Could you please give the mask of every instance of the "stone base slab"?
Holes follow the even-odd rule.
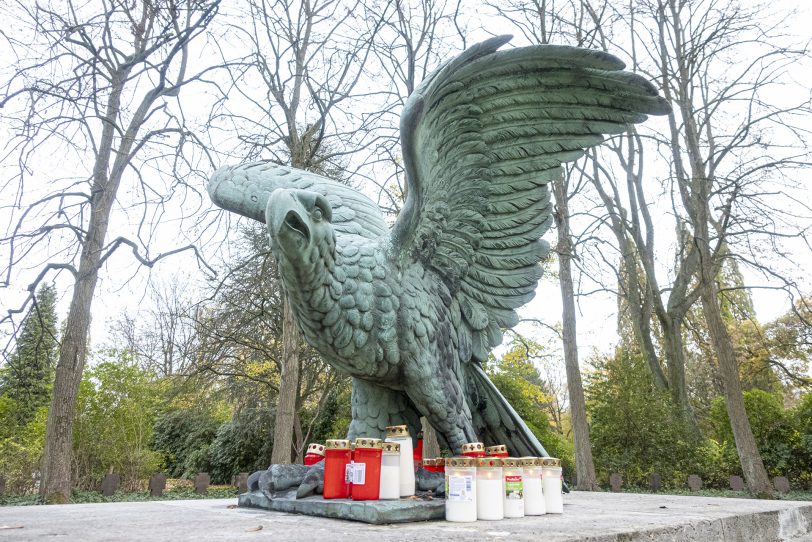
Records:
[[[349,520],[379,525],[444,519],[445,509],[443,500],[422,498],[393,500],[363,501],[355,501],[348,499],[324,499],[320,496],[316,496],[299,499],[291,497],[277,497],[270,499],[261,490],[240,494],[238,502],[240,507],[258,508],[280,512],[295,513],[321,517]]]

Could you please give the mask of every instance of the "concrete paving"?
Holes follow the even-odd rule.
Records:
[[[387,540],[466,541],[492,540],[554,542],[573,541],[605,542],[760,541],[812,542],[812,502],[773,501],[677,496],[574,492],[566,496],[565,514],[499,521],[457,524],[440,521],[393,525],[377,525],[236,507],[236,499],[41,506],[0,508],[0,541],[55,540],[98,542],[127,540],[148,541],[242,541],[272,541],[305,540],[366,542]]]

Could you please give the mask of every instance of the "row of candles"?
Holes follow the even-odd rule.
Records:
[[[482,520],[494,520],[563,512],[563,505],[560,460],[553,458],[510,458],[504,445],[485,447],[483,443],[468,443],[462,447],[462,457],[422,459],[422,443],[420,439],[415,450],[406,425],[386,427],[386,440],[374,438],[359,438],[353,443],[346,439],[327,440],[326,445],[310,444],[305,459],[306,466],[324,460],[324,479],[323,498],[328,499],[350,498],[356,500],[396,499],[415,495],[415,470],[420,466],[430,471],[445,473],[446,517],[447,521],[464,522]]]
[[[446,497],[445,505],[446,521],[469,522],[479,520],[500,520],[506,518],[520,518],[525,516],[563,513],[563,499],[560,460],[556,458],[518,457],[481,457],[453,457],[445,460]]]
[[[411,437],[405,425],[386,427],[387,436],[385,440],[374,438],[358,438],[352,443],[346,439],[332,439],[326,441],[326,445],[310,444],[305,459],[305,465],[311,465],[324,459],[324,477],[323,498],[328,499],[344,499],[363,500],[396,499],[415,495],[415,460]]]

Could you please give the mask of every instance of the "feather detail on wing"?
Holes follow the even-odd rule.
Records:
[[[392,246],[404,266],[416,261],[436,272],[452,293],[452,318],[463,323],[469,332],[460,338],[461,361],[484,360],[492,348],[502,341],[502,329],[513,327],[519,320],[514,310],[531,300],[542,271],[539,263],[548,252],[548,244],[539,239],[550,226],[552,211],[547,182],[562,174],[561,163],[577,160],[587,148],[600,144],[603,134],[617,134],[646,119],[646,114],[666,114],[669,108],[653,85],[638,75],[623,71],[623,62],[608,53],[560,46],[538,46],[496,51],[511,38],[503,35],[478,44],[436,71],[409,97],[400,123],[408,190],[406,203],[392,231]]]
[[[332,208],[331,222],[337,233],[355,234],[372,239],[379,238],[388,231],[388,227],[378,206],[364,195],[351,187],[323,176],[299,169],[279,165],[269,162],[255,162],[236,166],[228,166],[218,169],[212,177],[208,185],[208,189],[213,202],[223,208],[262,222],[265,221],[265,208],[271,192],[279,188],[299,189],[312,191],[325,196]]]

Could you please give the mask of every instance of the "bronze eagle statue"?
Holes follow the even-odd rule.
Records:
[[[207,186],[213,202],[222,208],[266,223],[287,299],[304,337],[333,367],[352,376],[352,419],[348,437],[381,437],[387,425],[408,424],[415,434],[424,415],[454,454],[465,442],[505,443],[514,455],[547,456],[542,445],[486,375],[481,365],[508,330],[518,323],[517,309],[533,298],[549,246],[540,238],[550,227],[552,211],[548,181],[562,174],[562,164],[581,158],[585,150],[601,143],[604,135],[621,133],[650,114],[665,115],[670,107],[648,80],[625,70],[621,60],[602,51],[547,45],[498,50],[511,36],[499,36],[471,47],[433,72],[408,98],[399,124],[408,195],[393,227],[388,226],[378,206],[359,191],[322,176],[265,161],[218,169]]]

